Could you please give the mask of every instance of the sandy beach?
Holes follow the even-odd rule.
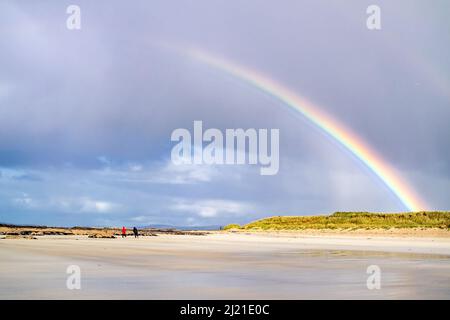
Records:
[[[160,235],[153,237],[102,239],[92,239],[85,236],[42,236],[35,240],[27,239],[0,239],[0,299],[6,299],[315,299],[319,298],[326,299],[450,299],[450,237],[401,237],[354,235],[318,235],[283,233],[245,233],[215,232],[205,235]],[[67,275],[66,270],[69,265],[78,265],[81,270],[81,290],[69,290],[66,286]],[[381,270],[381,288],[377,290],[368,290],[366,283],[368,275],[366,271],[369,265],[378,265]]]

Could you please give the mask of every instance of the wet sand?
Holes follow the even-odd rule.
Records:
[[[85,236],[43,236],[36,240],[20,239],[0,239],[0,299],[450,299],[450,238],[419,238],[375,236],[273,234],[213,233],[205,236],[175,235],[161,235],[154,237],[103,239],[89,239]],[[69,290],[66,286],[67,277],[66,270],[69,265],[78,265],[81,269],[81,290]],[[381,270],[381,290],[368,290],[366,283],[368,276],[366,272],[368,265],[378,265]]]

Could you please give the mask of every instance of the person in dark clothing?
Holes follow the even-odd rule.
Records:
[[[135,238],[138,238],[138,230],[135,226],[133,229],[133,231]]]

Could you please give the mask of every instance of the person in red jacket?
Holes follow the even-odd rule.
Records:
[[[126,237],[126,229],[123,225],[122,230],[122,238]]]

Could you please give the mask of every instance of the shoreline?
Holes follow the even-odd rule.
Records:
[[[273,229],[233,229],[227,230],[224,232],[250,234],[262,234],[274,236],[293,236],[293,237],[306,235],[315,236],[333,236],[337,235],[350,236],[370,236],[374,237],[417,238],[450,238],[450,229],[432,228],[391,228],[349,229],[341,229],[338,228],[334,229],[303,229],[299,230],[279,229],[281,230]]]
[[[293,230],[248,230],[238,229],[207,231],[183,231],[172,229],[140,229],[140,239],[135,239],[130,232],[124,240],[120,234],[120,229],[112,228],[85,228],[81,227],[67,228],[1,226],[0,231],[0,245],[16,241],[34,241],[38,240],[36,245],[31,245],[31,247],[44,245],[43,240],[47,243],[51,241],[69,243],[76,243],[80,241],[92,243],[101,240],[112,241],[111,246],[120,243],[133,245],[133,241],[144,241],[150,244],[154,243],[175,242],[180,243],[184,246],[189,247],[189,242],[193,241],[207,245],[211,241],[215,241],[221,245],[235,246],[258,243],[270,247],[293,249],[300,248],[306,250],[332,250],[371,251],[401,253],[434,254],[450,256],[450,230],[434,228],[411,228],[403,229],[399,228],[383,229],[315,229]]]
[[[186,233],[181,234],[157,233],[150,236],[141,236],[137,239],[131,236],[124,238],[98,238],[83,234],[73,235],[44,235],[35,237],[27,236],[0,236],[0,248],[3,244],[18,243],[26,243],[31,242],[36,244],[27,244],[30,248],[44,246],[51,242],[78,243],[101,243],[114,245],[118,244],[129,245],[146,242],[150,245],[156,243],[174,242],[188,248],[190,243],[194,241],[208,246],[210,242],[215,242],[225,246],[253,245],[255,244],[282,249],[325,250],[369,251],[376,252],[446,255],[450,259],[450,237],[414,236],[403,234],[394,235],[385,233],[381,234],[356,233],[350,232],[346,233],[314,232],[300,232],[240,231],[236,232],[230,231],[210,231],[192,234]]]

